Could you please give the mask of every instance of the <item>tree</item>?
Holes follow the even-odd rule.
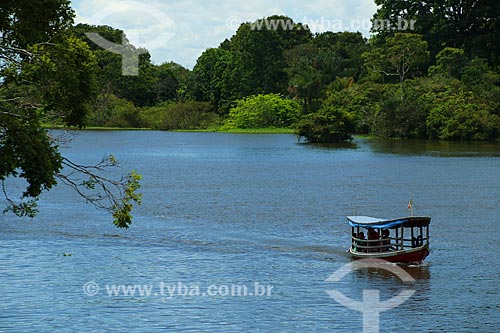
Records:
[[[304,137],[309,143],[333,143],[351,140],[356,127],[356,114],[350,110],[351,104],[340,95],[344,94],[335,92],[330,94],[328,98],[323,103],[321,107],[317,112],[306,115],[296,124],[296,134],[300,137]]]
[[[285,71],[286,65],[285,56],[285,52],[298,45],[311,41],[311,35],[310,31],[300,24],[295,23],[292,19],[285,16],[271,16],[264,19],[256,21],[252,23],[243,23],[239,28],[237,32],[230,40],[230,49],[234,58],[234,63],[238,69],[239,77],[244,84],[240,86],[240,90],[243,96],[258,94],[276,93],[285,94],[288,86],[288,78]]]
[[[2,33],[0,43],[2,47],[2,58],[8,55],[16,55],[27,56],[22,50],[26,50],[27,46],[49,41],[59,32],[63,31],[69,28],[73,22],[74,13],[70,6],[70,0],[40,0],[36,1],[24,0],[2,0],[0,7],[0,30]]]
[[[85,24],[78,24],[70,29],[73,34],[89,45],[95,57],[98,66],[97,77],[98,93],[112,93],[120,98],[126,99],[132,102],[137,106],[150,106],[157,102],[158,94],[158,71],[151,62],[151,57],[149,53],[146,49],[137,48],[128,41],[123,31],[107,26],[96,26]],[[133,76],[123,75],[123,62],[125,57],[120,54],[113,53],[108,50],[102,48],[91,40],[87,35],[89,33],[96,33],[100,36],[114,45],[118,45],[128,53],[133,54],[139,54],[138,75]],[[136,66],[138,64],[125,62],[125,66]]]
[[[94,100],[96,89],[96,69],[95,59],[87,44],[72,36],[68,35],[61,38],[53,44],[36,44],[29,49],[32,54],[31,60],[22,64],[21,71],[16,80],[23,80],[31,82],[33,86],[40,87],[39,93],[43,103],[43,111],[45,118],[50,120],[61,119],[65,125],[83,127],[90,110],[90,105]]]
[[[364,71],[362,54],[368,50],[367,42],[361,33],[345,32],[325,32],[316,35],[312,42],[318,49],[317,62],[317,66],[322,76],[322,82],[326,85],[335,80],[336,77],[352,77],[357,81]]]
[[[385,0],[376,0],[375,2],[379,7],[374,17],[375,22],[380,20],[391,22],[392,26],[399,20],[414,20],[415,24],[413,32],[422,35],[429,45],[430,52],[433,57],[445,47],[459,48],[464,49],[468,58],[479,57],[487,59],[491,65],[500,65],[500,46],[497,41],[497,37],[500,30],[500,7],[496,0],[447,0],[425,1]],[[374,30],[382,40],[396,32],[392,29]]]
[[[428,62],[429,54],[427,50],[427,44],[420,35],[404,33],[398,33],[391,37],[388,37],[384,46],[380,47],[376,47],[369,51],[363,54],[365,61],[365,66],[370,70],[381,73],[390,77],[397,77],[401,88],[401,97],[403,100],[404,94],[404,82],[407,78],[420,75],[426,70],[426,66]]]
[[[342,91],[343,89],[347,89],[351,87],[354,83],[354,78],[350,77],[338,77],[333,81],[331,82],[330,87],[335,91]]]
[[[307,115],[297,124],[296,133],[299,137],[304,137],[309,143],[333,143],[344,142],[352,139],[351,135],[354,133],[354,124],[350,119],[350,115],[340,109],[332,108],[321,108],[318,112]]]
[[[436,65],[429,68],[429,74],[440,74],[445,76],[450,77],[460,78],[462,69],[466,62],[466,59],[464,54],[464,50],[450,47],[446,47],[436,55]]]
[[[227,113],[229,110],[230,101],[240,98],[240,85],[243,80],[238,80],[233,82],[233,77],[235,66],[231,52],[221,48],[211,48],[204,51],[197,60],[196,64],[193,69],[190,80],[189,88],[189,94],[197,101],[201,101],[210,102],[218,113],[223,114]]]
[[[324,87],[332,83],[339,77],[347,77],[358,78],[361,74],[363,70],[363,61],[361,54],[367,50],[366,41],[360,33],[344,32],[338,33],[327,32],[316,35],[311,41],[305,44],[300,44],[285,52],[285,58],[288,66],[286,70],[289,77],[289,93],[302,100],[305,113],[313,112],[315,108],[315,101],[324,97]]]
[[[168,104],[163,107],[161,118],[161,122],[159,128],[163,130],[189,130],[206,129],[212,126],[218,125],[219,118],[218,115],[212,112],[212,105],[207,102],[202,102],[188,101],[183,103]]]
[[[305,66],[297,72],[291,77],[288,91],[294,95],[298,98],[302,100],[303,108],[303,113],[307,113],[313,111],[313,103],[314,99],[319,98],[321,94],[321,90],[322,86],[320,74],[317,69],[312,66]]]
[[[455,91],[451,90],[437,95],[433,102],[427,121],[430,136],[445,140],[493,140],[498,138],[500,133],[500,117],[494,114],[489,106],[477,100],[473,93],[459,90]]]
[[[284,71],[285,66],[283,52],[283,46],[281,45],[280,38],[276,31],[267,29],[259,30],[255,30],[250,23],[245,23],[240,26],[235,36],[231,37],[231,50],[234,56],[235,64],[243,75],[241,77],[244,84],[240,86],[240,90],[244,96],[263,93],[282,93],[286,90],[287,82],[287,77]]]
[[[160,103],[167,100],[176,100],[183,103],[186,94],[190,71],[179,64],[172,62],[167,62],[155,67],[154,68],[155,83],[156,103]]]
[[[406,88],[405,100],[402,100],[396,89],[389,89],[383,97],[378,103],[378,107],[376,111],[372,116],[372,124],[371,133],[379,137],[388,138],[425,138],[427,133],[426,123],[426,119],[428,111],[426,105],[421,102],[418,97],[420,92],[414,87],[415,83],[411,79]]]
[[[221,43],[218,48],[207,49],[198,59],[191,76],[188,94],[198,101],[207,101],[213,104],[217,113],[226,116],[236,100],[253,95],[273,93],[286,94],[288,86],[288,77],[286,69],[285,53],[297,45],[307,43],[311,38],[311,32],[305,27],[284,16],[272,16],[251,23],[247,22],[240,25],[235,35]]]
[[[94,109],[86,123],[90,126],[105,127],[128,128],[140,128],[145,125],[140,113],[139,108],[129,101],[118,97],[110,93],[102,93],[97,96],[97,98],[94,104]]]
[[[238,128],[263,128],[270,127],[285,128],[291,126],[295,121],[300,111],[300,107],[297,102],[287,99],[283,99],[279,94],[268,94],[252,96],[236,101],[236,106],[230,110],[228,125]]]
[[[467,63],[461,70],[462,76],[461,78],[466,87],[480,97],[481,101],[489,105],[495,114],[500,115],[500,73],[492,70],[484,59],[477,58]]]
[[[317,63],[318,50],[316,46],[311,43],[304,44],[300,44],[285,52],[285,58],[287,65],[286,71],[289,77],[288,88],[288,93],[302,101],[303,109],[303,113],[312,112],[314,99],[319,98],[321,94],[322,83],[321,74],[318,70],[318,61]]]
[[[131,212],[133,203],[140,203],[139,184],[140,176],[134,171],[121,179],[115,180],[107,178],[104,173],[109,167],[116,166],[117,161],[111,156],[91,167],[82,166],[62,156],[58,149],[58,141],[40,126],[44,118],[59,118],[67,126],[84,127],[89,105],[95,96],[95,59],[87,44],[70,35],[66,29],[71,25],[74,14],[66,0],[18,0],[2,2],[0,9],[0,181],[7,204],[6,211],[11,211],[20,216],[34,216],[36,212],[36,201],[41,193],[55,186],[58,180],[72,187],[89,202],[111,213],[117,227],[128,227],[132,220]],[[14,200],[4,182],[9,177],[23,178],[28,183],[19,200]]]

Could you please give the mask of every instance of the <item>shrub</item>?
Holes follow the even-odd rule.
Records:
[[[289,127],[294,124],[301,109],[300,105],[295,100],[283,99],[279,94],[272,94],[260,95],[252,96],[237,101],[235,107],[230,110],[228,124],[231,127],[246,129],[249,128],[262,128],[271,127],[284,128]]]
[[[98,96],[97,101],[94,107],[94,111],[89,118],[88,125],[93,126],[111,127],[130,128],[137,128],[142,127],[144,123],[140,115],[139,109],[130,101],[120,98],[112,94],[102,94]]]
[[[460,91],[450,93],[435,100],[433,106],[427,119],[427,125],[430,136],[445,140],[489,140],[498,139],[500,132],[500,117],[492,113],[490,108],[486,105],[475,99],[473,93]]]
[[[356,114],[349,110],[349,104],[342,103],[343,98],[339,98],[339,95],[345,96],[343,92],[335,94],[333,94],[325,101],[320,109],[316,112],[305,116],[296,126],[296,135],[303,137],[310,143],[321,143],[342,142],[350,140],[351,136],[354,132],[356,127]]]
[[[205,129],[220,125],[220,120],[218,115],[212,111],[212,106],[209,102],[204,102],[186,101],[188,102],[167,105],[164,109],[159,128],[163,130],[190,130]]]

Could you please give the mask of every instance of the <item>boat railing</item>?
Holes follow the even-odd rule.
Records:
[[[417,236],[410,239],[401,237],[393,237],[374,239],[366,239],[358,238],[353,235],[352,238],[352,249],[357,252],[366,252],[370,253],[375,252],[390,252],[395,251],[406,250],[424,246],[429,244],[429,238],[422,235]]]

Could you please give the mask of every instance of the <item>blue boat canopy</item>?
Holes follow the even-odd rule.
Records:
[[[347,216],[348,221],[350,226],[355,227],[369,228],[378,229],[387,229],[401,227],[412,227],[429,226],[431,218],[423,216],[416,216],[406,217],[394,219],[384,219],[366,216]]]

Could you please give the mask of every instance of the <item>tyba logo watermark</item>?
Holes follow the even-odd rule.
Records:
[[[138,22],[148,22],[146,26],[126,31],[128,36],[122,35],[122,44],[114,43],[106,39],[98,33],[90,32],[84,33],[88,38],[100,47],[108,51],[115,53],[120,54],[122,58],[122,75],[129,76],[135,76],[139,75],[139,55],[166,45],[167,42],[174,36],[173,32],[164,30],[172,30],[174,26],[174,21],[166,14],[156,7],[139,2],[129,1],[123,1],[106,7],[98,11],[90,18],[90,22],[97,25],[106,25],[106,21],[112,17],[119,15],[134,15]],[[152,35],[156,36],[144,42],[144,38]],[[140,45],[145,47],[137,49],[131,45]],[[128,45],[127,41],[131,42]]]
[[[384,301],[380,301],[380,290],[376,289],[365,289],[363,292],[363,297],[362,301],[354,300],[346,296],[337,290],[326,290],[330,297],[340,304],[348,308],[362,313],[363,317],[363,333],[379,333],[379,325],[380,313],[397,307],[402,304],[412,296],[416,291],[412,289],[404,289],[397,295]],[[390,272],[404,282],[415,282],[415,279],[403,269],[384,260],[376,259],[362,259],[350,263],[343,266],[326,279],[327,282],[338,282],[347,275],[357,270],[369,268],[375,268],[385,270]]]

